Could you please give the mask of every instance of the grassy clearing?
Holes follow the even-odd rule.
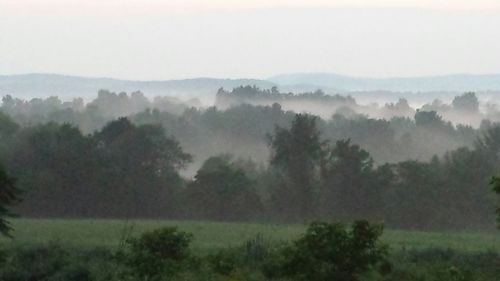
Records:
[[[226,223],[195,221],[175,221],[141,220],[125,221],[121,220],[53,219],[12,219],[15,240],[0,238],[0,244],[5,247],[20,245],[24,245],[46,243],[50,241],[55,241],[75,247],[114,247],[118,246],[122,237],[127,233],[136,234],[164,226],[176,226],[180,229],[194,234],[193,249],[199,252],[206,252],[226,247],[239,245],[248,239],[255,237],[258,233],[262,233],[266,238],[275,241],[286,241],[295,238],[305,231],[305,225],[262,224],[242,223]],[[426,248],[431,247],[451,248],[456,250],[472,252],[490,250],[500,251],[500,233],[446,233],[386,230],[383,239],[394,249]]]

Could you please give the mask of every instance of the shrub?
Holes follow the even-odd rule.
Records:
[[[484,281],[497,280],[500,275],[500,256],[497,251],[473,252],[462,252],[451,249],[437,248],[428,248],[424,249],[412,249],[408,251],[401,251],[392,253],[391,258],[394,265],[394,271],[382,280],[391,281],[398,281],[403,280],[414,281],[422,280],[429,281]]]
[[[271,242],[265,239],[263,235],[259,233],[254,237],[248,240],[238,247],[233,248],[223,249],[214,254],[208,256],[208,261],[213,271],[222,275],[228,276],[237,271],[242,269],[254,271],[262,266],[262,265],[274,251],[275,247]]]
[[[41,246],[21,248],[16,248],[14,253],[8,257],[6,259],[0,271],[0,280],[10,281],[33,280],[48,280],[62,270],[68,263],[69,253],[56,243],[52,242],[45,246]]]
[[[123,280],[123,278],[119,278],[120,273],[124,272],[123,266],[116,261],[112,252],[108,249],[101,248],[87,249],[63,246],[56,242],[50,242],[46,245],[20,246],[10,247],[3,252],[2,262],[0,264],[0,280],[5,281],[89,281],[104,281]]]
[[[371,225],[366,221],[355,221],[350,231],[342,224],[333,224],[317,222],[311,224],[307,230],[306,234],[289,246],[283,248],[281,252],[265,266],[265,274],[270,278],[289,277],[299,280],[332,281],[352,281],[359,280],[359,275],[368,271],[377,265],[380,272],[389,271],[390,267],[386,261],[387,253],[387,246],[380,244],[378,240],[384,228],[378,225]]]
[[[171,227],[166,227],[145,233],[138,238],[132,238],[127,241],[127,245],[129,250],[125,257],[126,263],[132,271],[132,274],[141,278],[148,280],[159,280],[163,277],[172,277],[178,273],[189,256],[188,248],[192,239],[192,235],[184,232],[179,231],[175,228]]]

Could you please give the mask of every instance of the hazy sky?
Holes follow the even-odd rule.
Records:
[[[288,1],[238,0],[80,0],[0,0],[0,74],[41,72],[136,79],[165,79],[199,77],[244,77],[265,78],[275,74],[291,72],[332,72],[351,75],[380,77],[426,75],[456,73],[500,73],[500,0],[408,0],[364,0],[294,0]]]

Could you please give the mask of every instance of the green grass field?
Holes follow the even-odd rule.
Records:
[[[15,230],[13,234],[15,239],[0,238],[0,246],[5,247],[44,243],[54,241],[71,246],[82,247],[93,247],[97,246],[116,247],[127,233],[132,233],[132,235],[164,226],[176,226],[181,230],[194,233],[193,251],[205,252],[227,247],[238,245],[260,233],[266,238],[275,241],[286,241],[299,236],[305,229],[305,225],[263,224],[241,223],[226,223],[191,221],[173,221],[139,220],[128,221],[118,220],[90,220],[76,219],[72,220],[60,219],[13,219],[12,224]],[[462,251],[480,251],[491,250],[500,251],[500,233],[446,233],[386,230],[382,239],[391,245],[392,249],[398,250],[404,247],[408,249],[433,247],[450,248]]]

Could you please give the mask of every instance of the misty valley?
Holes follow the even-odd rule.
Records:
[[[7,0],[0,0],[0,281],[500,281],[500,14],[500,1],[492,0]]]
[[[416,107],[403,98],[383,104],[357,102],[355,97],[340,94],[329,95],[320,90],[300,93],[283,93],[277,87],[265,88],[241,85],[230,90],[221,88],[215,93],[212,105],[195,98],[186,99],[164,96],[149,98],[140,91],[129,93],[100,90],[95,98],[85,101],[82,97],[64,102],[56,96],[26,100],[8,95],[3,97],[0,109],[0,161],[3,166],[0,176],[3,188],[0,198],[0,213],[7,218],[11,213],[22,218],[2,219],[0,230],[15,240],[1,242],[0,280],[362,280],[495,280],[500,274],[500,238],[495,234],[498,198],[493,189],[500,191],[500,180],[493,177],[500,172],[500,110],[496,103],[481,101],[474,92],[458,93],[448,103],[437,99]],[[224,237],[240,227],[238,238]],[[75,227],[86,233],[82,238],[71,231]]]

